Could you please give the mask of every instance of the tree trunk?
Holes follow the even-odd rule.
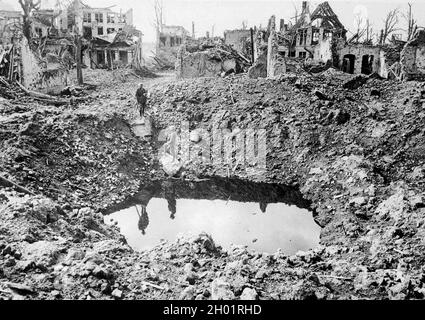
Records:
[[[26,38],[27,38],[29,44],[30,42],[31,44],[31,24],[27,17],[25,17],[23,23],[23,33]]]
[[[76,49],[76,61],[77,77],[78,83],[79,85],[83,85],[83,81],[82,64],[82,58],[81,60],[82,52],[81,53],[82,49],[81,37],[79,36],[77,36],[77,41],[76,39],[77,44]]]

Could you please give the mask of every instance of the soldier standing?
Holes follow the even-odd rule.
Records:
[[[140,83],[140,85],[136,92],[136,97],[138,105],[140,116],[140,117],[144,117],[144,112],[146,107],[147,101],[147,90],[145,90],[142,83]]]

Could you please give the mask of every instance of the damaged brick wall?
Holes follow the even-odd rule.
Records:
[[[33,90],[48,91],[54,88],[65,86],[69,84],[69,72],[60,67],[60,64],[49,64],[44,61],[33,52],[28,44],[28,42],[25,37],[20,41],[21,55],[21,62],[22,84],[27,88]]]
[[[176,74],[178,78],[212,77],[219,76],[223,73],[238,69],[237,63],[235,59],[218,59],[209,51],[199,51],[190,53],[186,51],[185,46],[182,46],[178,52],[176,62]]]
[[[348,72],[351,73],[358,74],[365,73],[362,69],[364,56],[373,57],[372,68],[372,72],[380,73],[380,56],[381,48],[378,46],[373,46],[361,44],[348,44],[339,48],[338,52],[339,54],[339,68],[344,69],[344,58],[349,59],[353,57],[354,64],[352,67],[352,72]],[[348,71],[344,70],[342,71]]]
[[[286,72],[286,67],[285,58],[279,54],[278,47],[279,49],[276,32],[275,16],[272,16],[269,23],[270,33],[268,40],[267,57],[267,78],[273,78],[277,76]]]
[[[272,16],[269,22],[269,26],[270,32],[268,39],[267,54],[267,76],[268,78],[272,77],[273,74],[274,76],[275,66],[275,56],[277,53],[277,44],[275,26],[275,16]]]
[[[186,42],[178,51],[175,66],[177,76],[181,78],[207,77],[224,76],[233,73],[247,72],[251,64],[249,59],[248,59],[238,52],[231,46],[224,43],[224,39],[217,37],[213,38],[202,38]]]
[[[237,51],[245,55],[247,55],[248,51],[247,44],[246,44],[248,39],[250,39],[250,34],[251,36],[250,30],[226,30],[224,33],[224,41],[226,45],[230,45],[231,46]]]
[[[254,65],[249,69],[248,74],[249,77],[254,79],[261,78],[266,78],[267,76],[267,52],[263,51],[258,57],[255,61]]]
[[[269,33],[265,30],[257,29],[254,35],[254,64],[249,68],[248,75],[251,78],[267,78],[267,59],[268,55],[267,53],[268,41],[268,37]]]
[[[209,60],[206,52],[196,52],[188,55],[183,58],[182,63],[182,70],[180,74],[184,78],[190,78],[208,76],[216,76],[221,74],[221,64],[219,61],[215,61]]]
[[[190,39],[188,31],[181,26],[170,26],[162,25],[162,31],[157,30],[156,49],[156,58],[160,60],[162,64],[168,67],[175,65],[180,46]]]
[[[328,61],[332,61],[333,57],[332,50],[332,38],[331,37],[324,39],[320,40],[318,45],[314,47],[314,60],[320,62],[327,63]]]
[[[389,79],[395,79],[399,77],[398,71],[399,67],[395,65],[400,65],[401,53],[404,46],[403,44],[397,44],[395,45],[389,45],[381,47],[380,58],[380,68],[379,75],[384,78]]]
[[[425,30],[421,30],[416,34],[415,38],[407,43],[401,53],[401,57],[400,61],[402,68],[403,78],[406,80],[425,80]]]

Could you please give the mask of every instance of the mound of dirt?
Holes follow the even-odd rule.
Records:
[[[37,196],[19,194],[9,188],[0,189],[0,299],[209,299],[213,298],[294,299],[357,299],[361,298],[424,299],[425,174],[424,83],[397,83],[370,78],[357,88],[343,88],[343,77],[329,77],[325,73],[313,76],[289,73],[274,80],[250,79],[244,75],[224,78],[204,78],[158,84],[151,89],[149,110],[158,130],[172,125],[179,130],[187,127],[199,135],[189,143],[190,150],[195,150],[216,127],[236,136],[245,129],[264,130],[266,134],[266,170],[264,174],[252,176],[243,162],[228,164],[205,163],[201,156],[186,162],[182,170],[187,180],[216,176],[275,182],[298,188],[311,205],[317,222],[322,226],[321,247],[287,257],[279,251],[274,254],[255,253],[239,246],[225,252],[207,235],[180,238],[172,243],[162,243],[154,249],[138,253],[128,247],[116,228],[104,225],[100,209],[116,204],[137,191],[141,179],[165,178],[155,165],[156,145],[141,141],[133,135],[128,124],[135,111],[133,95],[138,82],[111,82],[92,95],[93,99],[76,107],[58,108],[17,100],[0,104],[0,174],[34,192]]]

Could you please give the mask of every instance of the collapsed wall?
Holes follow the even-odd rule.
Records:
[[[261,78],[266,78],[267,76],[267,53],[268,52],[264,51],[258,57],[255,61],[252,67],[249,69],[248,74],[249,77],[254,79]]]
[[[301,69],[314,73],[322,71],[332,66],[346,73],[353,74],[362,74],[369,75],[375,73],[385,79],[410,80],[425,80],[425,30],[419,30],[414,39],[406,43],[401,41],[393,41],[388,45],[374,45],[370,43],[362,43],[349,41],[339,32],[330,33],[330,30],[322,28],[316,31],[317,38],[312,37],[311,23],[304,26],[300,24],[294,26],[289,33],[287,27],[282,28],[282,20],[280,31],[276,31],[276,25],[275,16],[271,16],[266,31],[256,33],[254,48],[255,61],[248,74],[250,78],[273,78],[288,72],[297,72]]]
[[[348,43],[349,44],[344,43],[342,47],[339,48],[338,52],[340,56],[339,66],[338,67],[342,70],[348,73],[359,74],[370,74],[374,72],[379,72],[381,62],[379,58],[380,57],[381,47],[379,46],[367,45],[359,43],[354,44]]]
[[[400,75],[401,71],[400,58],[401,52],[405,44],[401,42],[400,43],[391,45],[383,46],[381,49],[379,58],[380,60],[380,64],[379,75],[386,79],[396,80],[395,79],[399,80],[401,79]]]
[[[224,43],[227,45],[231,46],[237,51],[247,56],[250,54],[250,43],[251,31],[248,29],[243,29],[239,30],[226,30],[224,33]]]
[[[58,62],[51,62],[41,59],[30,47],[26,38],[24,36],[19,43],[21,67],[21,81],[24,86],[29,89],[34,89],[44,91],[52,90],[57,87],[62,87],[68,85],[70,81],[69,78],[69,71]]]
[[[190,78],[206,76],[218,76],[222,73],[223,69],[223,64],[220,60],[215,60],[210,56],[208,52],[196,52],[185,55],[180,58],[180,67],[177,72],[178,76],[182,78]],[[230,65],[232,61],[229,60]]]
[[[253,65],[248,72],[248,76],[251,78],[273,78],[283,73],[287,72],[287,65],[284,57],[279,52],[279,46],[277,32],[275,31],[276,27],[275,16],[273,16],[269,19],[267,32],[259,31],[256,36],[256,55],[257,57]]]
[[[194,44],[194,43],[182,45],[177,53],[176,70],[177,77],[182,78],[211,77],[225,75],[232,73],[239,73],[247,70],[247,68],[249,61],[245,59],[231,47],[225,45],[220,41],[209,44],[210,40],[207,44],[202,42],[198,44]]]
[[[414,39],[408,42],[405,46],[402,51],[400,60],[402,71],[402,75],[403,79],[408,80],[425,80],[425,30],[419,30]]]
[[[267,56],[267,77],[272,78],[278,75],[286,72],[286,68],[285,59],[279,55],[278,50],[278,43],[275,28],[275,16],[273,15],[269,23],[271,32],[268,39]]]
[[[253,65],[249,68],[248,72],[248,76],[255,79],[258,78],[267,78],[267,68],[268,46],[268,42],[269,32],[266,30],[262,30],[260,29],[255,32],[254,38],[254,51],[253,55],[254,57],[254,61]]]
[[[178,54],[180,46],[187,41],[191,39],[187,30],[186,30],[181,26],[171,26],[161,25],[161,31],[157,30],[156,50],[154,59],[161,68],[170,69],[174,68],[175,63],[178,58]]]

